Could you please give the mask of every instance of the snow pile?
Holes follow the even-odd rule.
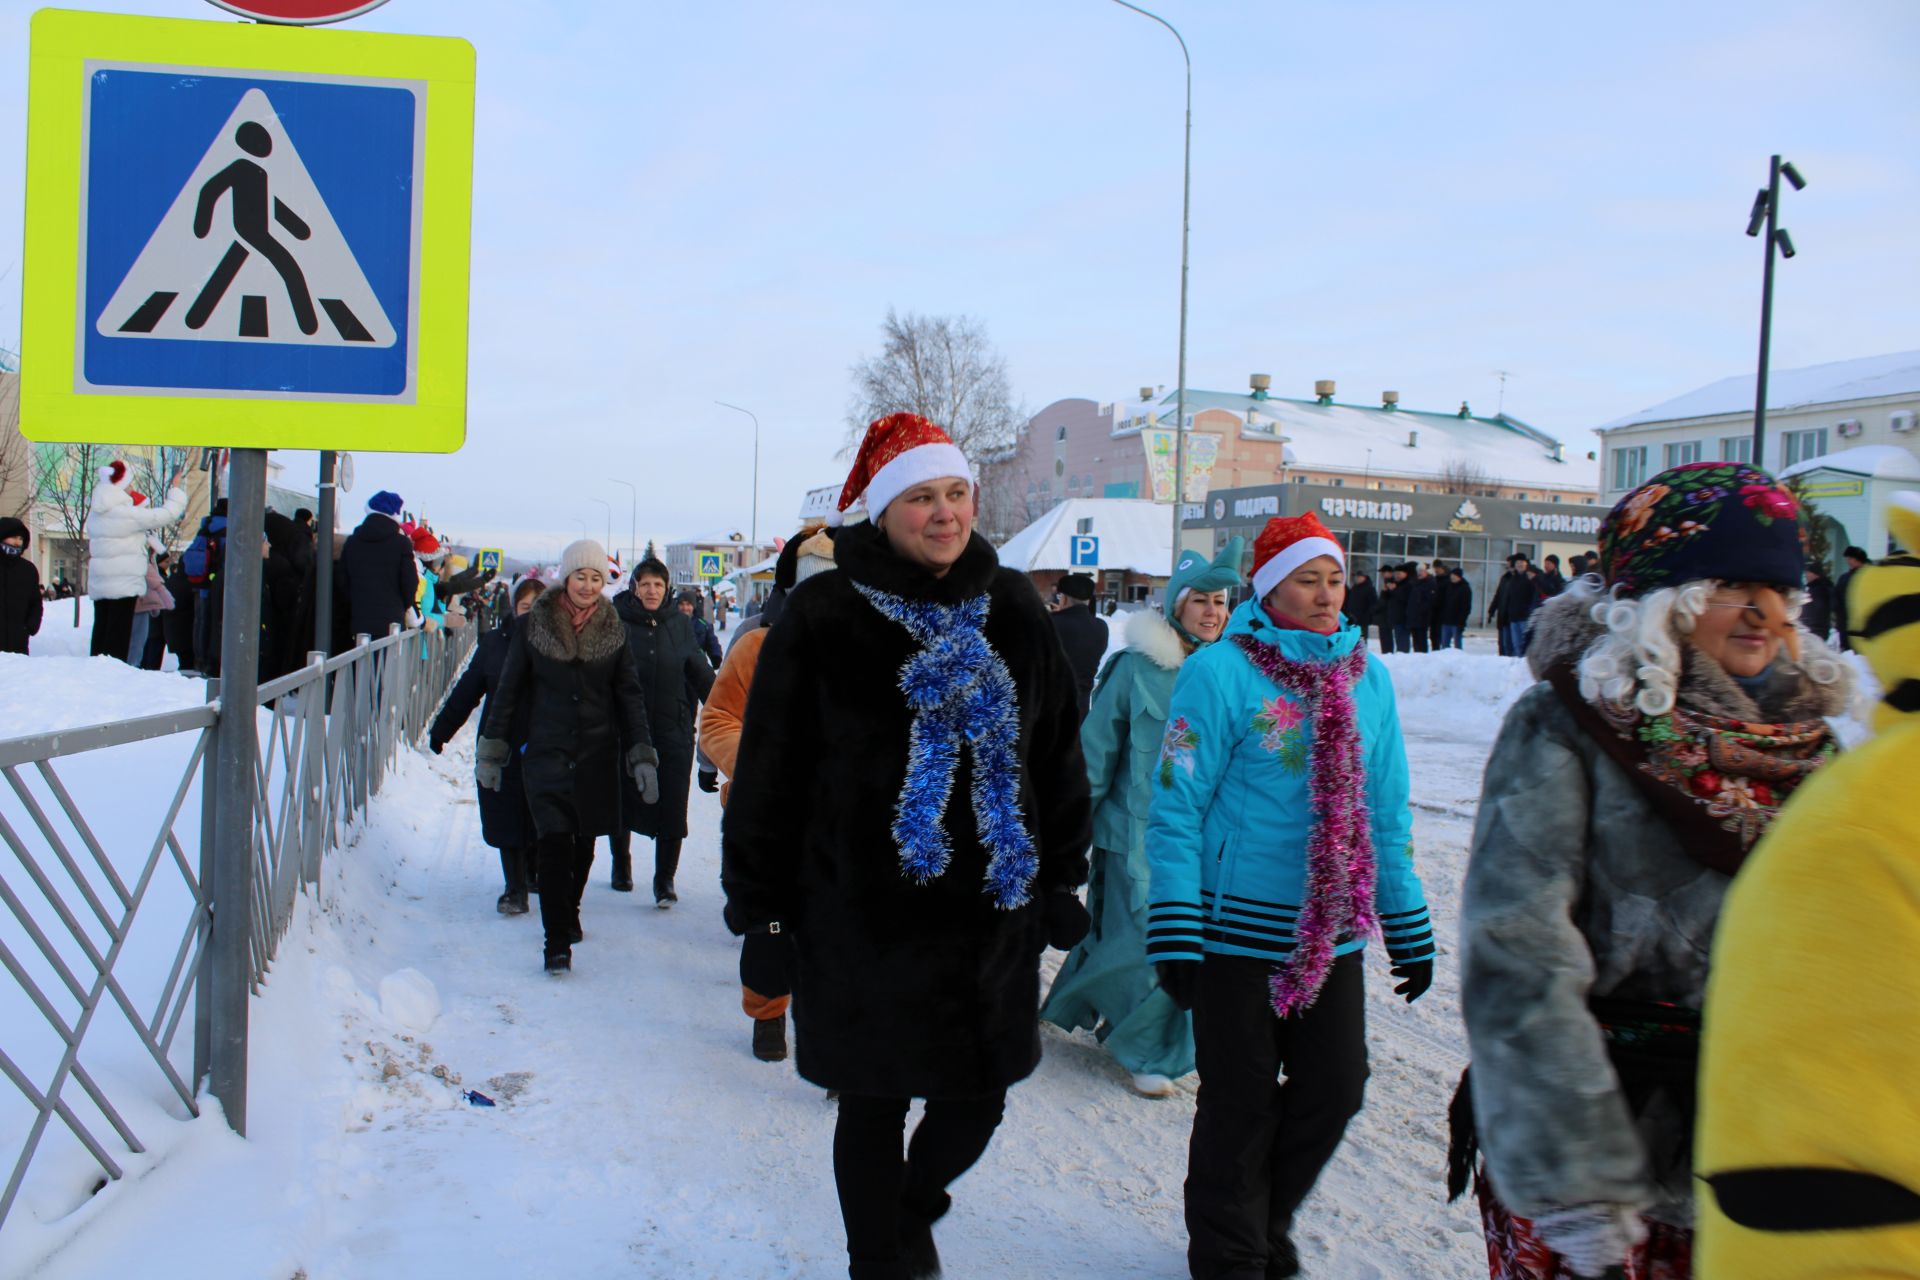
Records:
[[[1511,705],[1536,681],[1523,660],[1452,649],[1424,654],[1393,654],[1382,659],[1390,672],[1405,731],[1491,742]]]
[[[405,968],[382,978],[379,983],[379,1005],[381,1013],[387,1020],[405,1031],[426,1032],[442,1012],[438,991],[431,979],[417,969]]]

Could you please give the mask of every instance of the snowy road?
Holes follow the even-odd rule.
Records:
[[[738,1002],[735,944],[720,925],[716,798],[696,792],[676,911],[657,912],[644,894],[613,894],[603,853],[587,895],[574,975],[558,982],[540,972],[538,918],[496,915],[497,858],[480,842],[468,730],[441,758],[410,754],[382,794],[361,842],[330,869],[325,910],[298,920],[255,1015],[250,1141],[233,1140],[208,1116],[159,1168],[87,1206],[91,1222],[37,1274],[59,1280],[110,1274],[324,1280],[498,1276],[836,1277],[845,1269],[829,1160],[834,1108],[787,1065],[755,1062]],[[1444,1204],[1444,1114],[1463,1060],[1454,957],[1459,886],[1481,767],[1501,708],[1518,686],[1492,658],[1455,657],[1400,671],[1414,776],[1419,857],[1440,933],[1441,961],[1433,992],[1411,1009],[1392,996],[1382,957],[1369,963],[1372,1076],[1368,1106],[1306,1207],[1297,1231],[1309,1276],[1345,1279],[1468,1276],[1485,1264],[1473,1210]],[[1090,1036],[1046,1030],[1046,1058],[1035,1077],[1012,1091],[1008,1119],[984,1161],[956,1187],[956,1209],[940,1230],[949,1275],[957,1277],[1179,1277],[1185,1274],[1180,1195],[1194,1087],[1190,1077],[1169,1100],[1138,1099]],[[410,969],[430,981],[438,1013],[403,981],[382,981]],[[495,1096],[494,1109],[467,1106],[461,1087]]]

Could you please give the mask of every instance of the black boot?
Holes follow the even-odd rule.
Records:
[[[916,1202],[910,1197],[903,1197],[900,1214],[900,1236],[902,1257],[909,1280],[930,1280],[943,1274],[932,1230],[933,1224],[946,1214],[951,1205],[951,1197],[941,1192],[937,1202]]]
[[[1300,1275],[1300,1263],[1297,1251],[1290,1238],[1283,1236],[1277,1242],[1270,1240],[1269,1255],[1265,1273],[1266,1280],[1287,1280]]]
[[[496,907],[500,914],[510,916],[528,914],[530,907],[525,893],[504,892],[497,900]]]
[[[612,853],[612,869],[611,886],[614,891],[629,892],[633,889],[632,868],[629,833],[622,831],[608,837]]]
[[[789,1056],[785,1028],[785,1014],[774,1017],[755,1020],[753,1025],[752,1050],[755,1057],[761,1061],[774,1062],[784,1061]]]
[[[681,837],[656,837],[655,864],[653,888],[657,908],[666,909],[677,903],[678,899],[674,886],[674,879],[679,861],[682,841]]]
[[[556,953],[547,953],[545,957],[545,971],[550,975],[558,976],[570,973],[571,966],[570,957],[570,951],[563,951]]]

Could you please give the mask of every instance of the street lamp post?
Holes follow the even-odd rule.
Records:
[[[630,541],[628,549],[631,557],[637,560],[639,552],[637,541],[637,487],[634,483],[612,478],[612,482],[630,488]]]
[[[1762,307],[1751,464],[1765,470],[1764,445],[1775,250],[1788,259],[1795,256],[1796,250],[1786,229],[1777,226],[1781,179],[1784,175],[1796,190],[1804,189],[1806,182],[1794,165],[1776,154],[1771,157],[1769,185],[1757,193],[1746,231],[1748,236],[1759,236],[1764,225],[1765,234]]]
[[[760,428],[757,416],[750,411],[739,406],[715,400],[715,404],[746,414],[754,423],[753,498],[753,508],[750,520],[750,537],[754,546],[758,547],[757,533],[758,481],[758,461]]]
[[[1113,0],[1118,4],[1157,22],[1174,35],[1180,46],[1186,70],[1185,142],[1183,160],[1183,190],[1178,371],[1176,398],[1176,452],[1175,463],[1172,562],[1176,566],[1180,558],[1184,513],[1185,410],[1188,291],[1188,250],[1190,219],[1191,129],[1191,58],[1183,38],[1175,27],[1159,16],[1126,0]]]
[[[605,507],[607,512],[606,539],[602,549],[611,549],[612,506],[609,501],[588,495],[588,500],[593,501]]]

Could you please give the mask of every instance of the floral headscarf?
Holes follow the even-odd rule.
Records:
[[[1763,470],[1735,463],[1692,463],[1668,469],[1624,497],[1603,523],[1599,539],[1601,570],[1608,584],[1631,596],[1703,578],[1800,586],[1804,568],[1799,502]]]

